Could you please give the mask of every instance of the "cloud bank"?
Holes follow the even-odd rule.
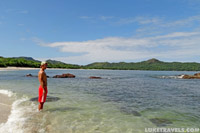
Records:
[[[200,41],[200,32],[176,32],[168,34],[151,37],[136,38],[132,37],[128,38],[118,37],[108,37],[101,39],[91,40],[79,42],[64,42],[42,43],[38,43],[42,46],[56,48],[63,52],[69,53],[73,53],[78,54],[74,56],[62,57],[57,57],[52,59],[63,61],[68,63],[81,64],[86,64],[94,62],[102,62],[106,61],[110,62],[129,61],[142,60],[152,58],[164,59],[168,59],[181,60],[185,58],[188,58],[200,55],[199,51],[200,47],[199,43]]]

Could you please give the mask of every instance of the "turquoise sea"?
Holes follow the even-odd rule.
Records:
[[[37,77],[26,77],[25,75],[30,73],[36,76],[39,70],[14,70],[0,71],[0,93],[3,92],[10,94],[13,101],[11,114],[6,124],[0,124],[0,132],[5,133],[12,133],[13,131],[16,133],[144,133],[146,128],[154,128],[158,127],[173,128],[200,128],[200,79],[181,79],[176,75],[187,74],[193,74],[197,72],[169,71],[148,71],[116,70],[79,70],[47,69],[46,71],[47,75],[51,77],[58,74],[69,73],[76,75],[76,78],[67,78],[63,79],[55,78],[48,78],[48,100],[44,106],[44,110],[40,112],[37,111],[38,102],[33,99],[37,97],[39,84]],[[89,79],[90,76],[99,76],[103,79]]]

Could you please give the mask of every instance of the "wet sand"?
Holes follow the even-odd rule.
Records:
[[[3,123],[4,123],[8,120],[8,116],[9,116],[11,112],[11,108],[12,102],[8,96],[4,94],[0,94],[0,124]]]

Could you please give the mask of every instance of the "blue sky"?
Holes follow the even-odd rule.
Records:
[[[136,62],[154,58],[164,61],[173,62],[171,61],[190,62],[200,62],[200,0],[56,0],[0,0],[0,56],[9,57],[27,56],[40,60],[44,60],[51,59],[73,64],[88,64],[94,62],[101,62],[105,61],[112,62]]]

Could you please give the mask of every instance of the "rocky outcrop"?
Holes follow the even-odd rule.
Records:
[[[88,78],[93,79],[103,79],[101,77],[91,76]]]
[[[200,77],[200,73],[196,73],[196,74],[193,75],[196,76]]]
[[[33,77],[33,75],[31,74],[27,74],[26,77]]]
[[[75,75],[68,73],[67,74],[57,75],[53,76],[53,78],[75,78]]]
[[[183,75],[182,78],[185,79],[200,79],[200,73],[197,73],[193,75]]]

